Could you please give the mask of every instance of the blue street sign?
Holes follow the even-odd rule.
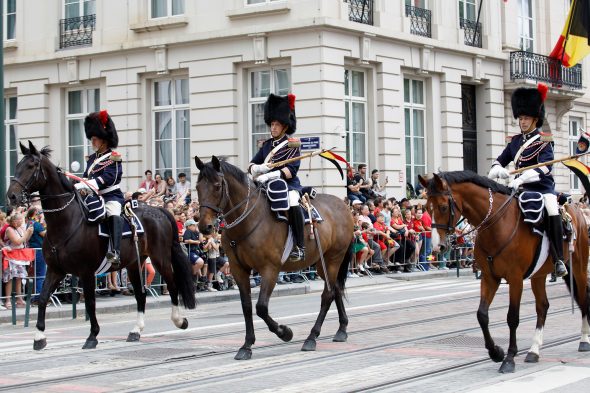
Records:
[[[301,150],[316,150],[320,148],[320,138],[318,137],[302,137],[301,139],[300,137],[301,145]]]

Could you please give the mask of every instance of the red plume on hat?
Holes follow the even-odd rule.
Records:
[[[537,87],[537,89],[539,92],[541,96],[541,100],[544,102],[546,98],[548,91],[548,86],[542,83],[539,83]]]

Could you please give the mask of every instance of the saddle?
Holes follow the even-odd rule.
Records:
[[[517,196],[519,204],[519,207],[524,217],[524,221],[531,224],[534,233],[535,233],[542,237],[546,229],[545,226],[545,218],[547,215],[544,199],[541,193],[533,191],[522,191]],[[573,232],[572,218],[565,210],[565,204],[569,203],[572,197],[563,193],[558,195],[559,211],[562,221],[564,237],[570,238]]]
[[[135,226],[138,237],[141,237],[145,234],[143,224],[131,208],[128,208],[129,202],[127,202],[125,207],[121,216],[123,218],[122,239],[133,237],[133,233],[132,222]],[[106,222],[101,222],[98,226],[98,233],[100,237],[110,237],[110,232],[108,226]]]

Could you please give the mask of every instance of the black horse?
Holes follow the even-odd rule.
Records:
[[[108,239],[99,237],[97,226],[87,223],[73,186],[63,172],[50,161],[50,150],[47,146],[40,151],[29,141],[29,149],[21,143],[20,148],[24,156],[18,164],[7,194],[8,201],[13,205],[21,205],[27,202],[31,193],[39,191],[47,226],[47,233],[43,246],[43,254],[47,264],[47,273],[39,299],[37,329],[33,349],[40,350],[46,346],[45,327],[45,315],[47,300],[67,273],[81,277],[86,308],[91,324],[90,334],[82,349],[96,348],[97,338],[100,329],[96,318],[95,307],[95,273],[106,255]],[[177,295],[181,295],[185,308],[194,309],[196,304],[190,264],[180,245],[175,220],[165,209],[155,208],[143,204],[133,210],[143,223],[145,232],[138,242],[139,254],[142,264],[148,256],[167,284],[172,304],[172,320],[178,328],[184,329],[188,328],[188,321],[179,315]],[[138,312],[136,325],[129,333],[127,341],[138,341],[143,330],[146,295],[141,289],[141,280],[135,245],[131,239],[123,239],[121,243],[121,268],[127,267],[129,277],[134,289]]]

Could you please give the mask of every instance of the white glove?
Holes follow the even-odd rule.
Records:
[[[87,182],[79,182],[74,184],[74,187],[79,190],[86,189],[90,190],[93,188],[97,190],[98,190],[98,185],[96,181],[97,180],[92,179],[90,180],[85,181]]]
[[[529,169],[522,172],[522,174],[517,178],[521,180],[522,184],[534,182],[536,182],[540,180],[540,176],[538,172],[534,169]]]
[[[515,190],[516,190],[523,184],[523,180],[519,177],[514,179],[510,182],[509,187]]]
[[[510,177],[509,171],[505,168],[498,164],[494,165],[494,167],[493,165],[488,174],[488,178],[493,179],[499,178],[504,179],[506,179]]]
[[[269,173],[258,176],[256,180],[261,183],[265,183],[273,179],[276,179],[281,177],[280,169],[275,171],[269,172]]]
[[[90,189],[88,185],[86,183],[82,182],[77,182],[79,183],[75,183],[74,186],[77,190],[88,189],[88,190]]]
[[[265,174],[269,172],[271,168],[266,164],[256,165],[258,164],[253,164],[250,168],[250,172],[254,178],[255,178],[260,175]]]

